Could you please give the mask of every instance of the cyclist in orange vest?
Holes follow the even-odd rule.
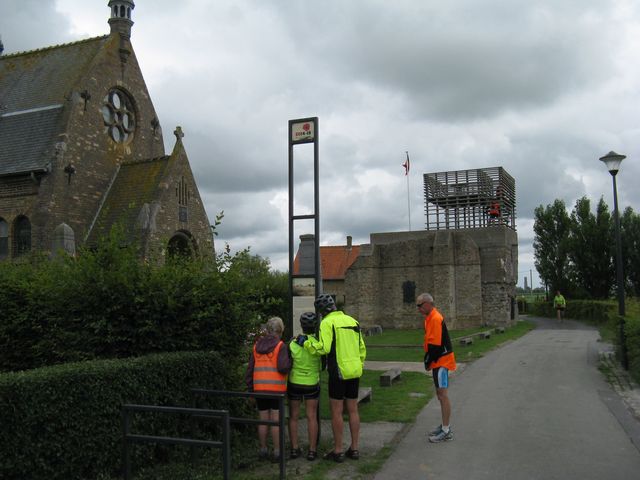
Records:
[[[424,317],[424,349],[425,353],[424,360],[425,369],[432,372],[433,379],[438,400],[441,405],[442,424],[428,434],[429,442],[436,443],[452,440],[453,434],[450,428],[451,405],[448,395],[449,372],[456,370],[456,361],[448,331],[442,315],[435,307],[433,297],[428,293],[423,293],[417,297],[416,305],[419,311]]]
[[[291,360],[288,347],[281,339],[284,328],[283,321],[278,317],[273,317],[266,323],[266,334],[258,339],[254,345],[245,376],[245,380],[249,392],[274,393],[280,393],[285,394],[287,389],[287,374],[291,368]],[[260,420],[279,421],[278,399],[256,399]],[[269,457],[267,445],[267,438],[269,429],[269,425],[258,425],[258,434],[260,446],[259,459],[265,459]],[[272,462],[279,462],[279,426],[270,426],[273,445]]]

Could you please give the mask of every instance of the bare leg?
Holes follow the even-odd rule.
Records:
[[[436,391],[438,399],[441,405],[442,419],[442,426],[448,426],[449,424],[451,412],[451,406],[450,401],[448,397],[448,393],[446,388],[437,388]]]
[[[258,433],[260,448],[264,450],[267,448],[267,439],[268,425],[258,425]],[[259,413],[259,420],[270,420],[269,415],[269,410],[260,410]]]
[[[306,413],[308,428],[309,446],[309,450],[313,451],[317,451],[317,440],[318,428],[317,415],[318,399],[309,399],[305,401],[306,409]]]
[[[273,444],[274,452],[276,453],[280,451],[279,432],[279,426],[271,426],[271,432]],[[270,420],[273,421],[279,421],[279,410],[269,410]]]
[[[345,401],[349,417],[349,425],[351,436],[351,450],[358,450],[359,439],[360,421],[359,413],[358,408],[358,403],[357,399],[346,399]]]
[[[343,448],[342,444],[343,430],[344,426],[342,414],[343,414],[343,400],[330,399],[331,412],[332,420],[332,428],[334,439],[334,453],[341,453]]]
[[[298,420],[300,409],[300,400],[289,400],[289,436],[292,449],[298,449]]]

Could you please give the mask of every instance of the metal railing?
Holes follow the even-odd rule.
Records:
[[[285,417],[284,404],[285,394],[275,394],[251,392],[240,392],[213,390],[198,388],[194,388],[190,390],[194,395],[194,407],[197,402],[197,396],[213,396],[243,398],[270,399],[278,399],[279,420],[275,421],[234,417],[229,417],[229,422],[237,424],[279,426],[279,444],[280,442],[279,454],[280,480],[286,479],[285,462]]]
[[[123,454],[122,463],[124,480],[131,480],[131,473],[130,444],[135,443],[153,443],[208,447],[220,448],[222,451],[223,479],[228,480],[230,473],[230,417],[228,411],[179,407],[156,406],[129,404],[124,404],[122,408],[123,446]],[[187,438],[144,435],[130,433],[130,412],[155,412],[177,414],[185,414],[193,416],[213,418],[220,418],[222,426],[222,441],[199,440]]]

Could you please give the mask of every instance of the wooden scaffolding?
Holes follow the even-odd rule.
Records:
[[[486,168],[432,173],[424,174],[426,230],[481,228],[502,225],[516,230],[516,211],[515,180],[501,167]]]

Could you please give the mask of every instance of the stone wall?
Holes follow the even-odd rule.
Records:
[[[403,232],[371,234],[371,244],[361,246],[360,256],[347,272],[345,282],[346,312],[354,316],[364,325],[379,324],[388,328],[420,327],[422,320],[416,311],[415,297],[422,292],[430,292],[451,328],[462,328],[487,324],[504,325],[512,322],[512,300],[515,296],[515,287],[517,276],[517,234],[511,229],[501,226],[479,229]]]

